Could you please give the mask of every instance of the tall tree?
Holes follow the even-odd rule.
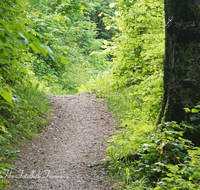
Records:
[[[165,48],[164,71],[164,92],[162,106],[159,116],[158,120],[158,124],[162,121],[176,121],[179,123],[184,120],[191,122],[184,110],[184,108],[192,108],[200,103],[200,45],[199,47],[200,40],[200,0],[165,0],[165,17],[166,27]]]

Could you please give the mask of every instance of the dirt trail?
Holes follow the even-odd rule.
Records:
[[[46,131],[40,133],[39,137],[33,139],[28,146],[21,149],[20,157],[16,161],[16,166],[18,167],[18,171],[14,171],[7,175],[10,184],[15,185],[14,189],[45,190],[53,189],[58,190],[77,190],[81,189],[92,190],[107,190],[112,189],[112,185],[108,182],[103,174],[103,171],[87,167],[96,164],[98,164],[101,159],[105,158],[106,143],[103,141],[113,134],[113,130],[117,123],[110,114],[107,109],[106,103],[102,101],[96,101],[97,99],[94,94],[89,94],[85,93],[80,95],[72,95],[58,96],[52,95],[48,96],[52,104],[52,120]]]

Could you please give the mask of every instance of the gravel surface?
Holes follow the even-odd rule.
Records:
[[[103,101],[98,101],[94,94],[89,94],[85,93],[80,95],[49,95],[48,97],[53,106],[52,107],[52,120],[46,130],[41,132],[38,137],[30,141],[29,146],[21,147],[20,158],[17,158],[15,164],[19,171],[13,171],[7,174],[7,177],[10,185],[15,185],[11,189],[49,190],[47,189],[64,190],[76,190],[80,189],[93,190],[107,190],[112,189],[112,185],[103,174],[103,170],[98,169],[95,167],[88,167],[99,163],[106,156],[105,152],[107,144],[104,140],[113,134],[113,130],[117,123],[116,121],[108,111],[106,103]]]

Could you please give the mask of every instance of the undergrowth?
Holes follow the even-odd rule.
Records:
[[[160,75],[150,76],[138,85],[124,88],[120,88],[120,84],[115,82],[115,76],[111,74],[111,70],[98,75],[97,79],[91,79],[90,83],[82,86],[78,88],[80,93],[84,91],[88,91],[95,92],[98,97],[105,98],[109,101],[110,110],[120,121],[120,125],[115,127],[117,133],[106,141],[111,145],[107,149],[108,156],[104,159],[107,175],[118,181],[114,186],[115,189],[136,189],[140,190],[159,189],[161,190],[166,189],[188,189],[199,189],[200,171],[200,148],[194,146],[193,142],[185,138],[184,135],[189,131],[195,132],[199,126],[190,125],[183,121],[179,126],[176,122],[167,122],[163,123],[159,126],[155,127],[154,123],[155,123],[159,110],[159,105],[161,105],[162,88],[161,87],[161,79]],[[200,116],[199,111],[199,106],[191,110],[185,109],[192,121],[199,120]]]
[[[108,152],[109,156],[104,161],[108,163],[107,174],[121,180],[121,183],[114,185],[119,189],[195,189],[199,189],[199,176],[200,169],[199,165],[200,157],[199,153],[200,149],[199,147],[195,147],[191,141],[183,138],[184,131],[191,129],[191,127],[185,123],[178,125],[174,122],[162,123],[162,129],[151,133],[152,128],[143,125],[135,129],[132,128],[124,130],[122,134],[111,138],[107,141],[113,146],[108,146]]]
[[[113,38],[113,42],[104,42],[106,52],[112,57],[112,61],[110,61],[111,69],[105,72],[99,73],[96,78],[91,78],[90,82],[78,88],[79,92],[87,91],[96,92],[98,97],[106,98],[109,103],[109,107],[112,112],[120,121],[120,125],[115,127],[118,132],[107,140],[110,145],[107,149],[108,157],[104,159],[107,175],[119,181],[114,186],[115,189],[136,189],[140,190],[161,189],[171,189],[175,190],[180,189],[200,189],[199,183],[200,163],[200,148],[194,146],[193,142],[185,138],[185,134],[189,131],[195,131],[199,126],[190,125],[185,122],[180,123],[179,125],[175,122],[163,122],[159,127],[155,125],[162,101],[163,89],[163,73],[162,69],[163,65],[164,49],[164,1],[143,0],[129,1],[121,0],[117,0],[115,4],[111,4],[112,7],[117,7],[114,18],[107,18],[108,28],[116,28],[121,32]],[[196,118],[199,119],[199,112],[196,108],[192,115],[197,114],[197,116],[191,116],[192,119]]]
[[[44,55],[39,52],[31,51],[29,53],[28,60],[25,61],[25,65],[29,68],[44,87],[47,94],[73,94],[77,93],[76,87],[86,83],[91,77],[96,77],[100,71],[104,71],[107,67],[106,61],[108,57],[102,53],[101,48],[103,44],[103,39],[97,37],[102,35],[104,26],[103,22],[98,14],[100,15],[99,8],[104,9],[104,12],[108,12],[113,9],[107,8],[108,1],[99,0],[95,2],[90,2],[90,0],[80,0],[54,1],[47,0],[47,1],[30,0],[30,4],[27,8],[27,16],[29,20],[28,25],[32,34],[37,37],[44,45],[43,45],[49,52],[47,56]],[[101,26],[93,21],[102,22]],[[112,38],[108,31],[107,38]],[[33,49],[32,44],[31,47]]]
[[[12,98],[12,103],[8,102],[5,102],[3,98],[1,98],[0,103],[0,114],[1,112],[0,121],[0,145],[1,143],[0,152],[0,188],[7,187],[6,179],[2,178],[7,174],[8,170],[12,168],[12,160],[16,157],[16,153],[20,152],[16,144],[22,143],[25,139],[31,139],[34,134],[38,133],[41,128],[48,124],[49,116],[48,111],[49,113],[49,104],[47,99],[44,94],[38,90],[38,85],[32,85],[29,81],[29,83],[24,84],[22,88],[16,88]]]
[[[2,0],[0,19],[0,83],[0,152],[0,187],[6,187],[6,181],[2,177],[11,166],[9,161],[19,150],[11,144],[16,143],[25,137],[31,139],[34,132],[38,131],[47,124],[48,103],[44,94],[73,94],[78,92],[89,91],[96,92],[98,97],[105,97],[109,102],[110,109],[120,121],[120,125],[116,126],[116,130],[120,129],[122,132],[108,139],[109,146],[107,150],[108,156],[105,160],[107,168],[107,174],[121,181],[113,186],[117,189],[196,189],[200,189],[199,184],[200,163],[199,150],[192,142],[184,138],[184,134],[195,129],[199,126],[193,126],[183,122],[179,125],[174,122],[163,123],[155,129],[155,123],[161,104],[163,88],[163,82],[164,32],[164,1],[146,0],[124,0],[108,1],[98,0],[94,2],[87,0],[68,0],[64,1],[34,0],[26,1]],[[200,119],[198,107],[192,110],[185,109],[192,114],[191,119]],[[101,12],[103,8],[105,13]]]
[[[21,143],[25,138],[29,139],[43,127],[47,124],[48,117],[47,114],[49,109],[49,105],[47,99],[39,89],[41,89],[40,84],[36,77],[29,75],[30,70],[24,65],[25,61],[29,59],[28,48],[28,44],[37,44],[37,46],[44,54],[48,54],[42,47],[37,38],[30,33],[25,25],[27,25],[28,20],[26,16],[26,6],[28,6],[28,2],[23,0],[16,1],[12,0],[11,1],[3,0],[1,3],[0,26],[0,104],[0,189],[4,188],[8,189],[7,183],[5,177],[6,172],[12,167],[12,161],[20,150],[18,149],[17,144]]]
[[[98,0],[94,2],[90,0],[68,0],[64,1],[50,0],[8,0],[1,0],[0,11],[0,146],[0,188],[7,187],[5,179],[2,178],[11,166],[10,160],[15,157],[15,153],[20,151],[14,146],[24,139],[31,139],[33,134],[36,133],[47,124],[48,120],[47,114],[49,107],[48,101],[44,94],[75,94],[77,91],[77,87],[89,80],[91,76],[96,77],[99,72],[105,70],[107,66],[106,60],[110,59],[101,50],[103,43],[103,36],[110,40],[115,30],[105,33],[106,29],[103,20],[103,12],[108,15],[113,15],[115,11],[107,5],[113,1],[105,0]]]

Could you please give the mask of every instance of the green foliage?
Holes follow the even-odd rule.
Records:
[[[6,171],[11,167],[9,163],[10,159],[15,158],[15,148],[12,143],[17,143],[23,137],[31,139],[33,134],[38,131],[47,124],[47,114],[49,106],[48,102],[44,94],[38,91],[38,83],[35,87],[30,83],[24,84],[21,88],[17,88],[13,90],[14,92],[12,98],[12,103],[8,102],[1,98],[0,101],[0,127],[1,125],[0,132],[0,142],[1,146],[0,151],[0,175],[4,176]],[[0,187],[6,184],[2,178],[0,182]]]
[[[88,11],[89,12],[84,14],[88,14],[91,20],[95,23],[96,23],[98,32],[98,36],[97,37],[98,39],[102,39],[111,40],[111,39],[117,32],[117,30],[113,28],[107,29],[106,24],[108,22],[109,18],[111,18],[114,16],[115,8],[111,8],[109,5],[115,2],[114,0],[110,1],[111,0],[97,0],[94,2],[93,0],[93,2],[91,1],[93,5],[93,8],[88,10]]]
[[[137,129],[132,129],[124,130],[122,134],[111,138],[107,141],[113,145],[107,148],[110,156],[105,161],[109,163],[107,173],[119,179],[123,180],[122,187],[128,189],[146,189],[144,188],[153,189],[199,189],[199,161],[200,157],[199,152],[200,148],[194,147],[191,141],[183,138],[184,130],[183,125],[186,129],[192,127],[183,122],[181,127],[174,122],[162,124],[163,130],[160,130],[155,133],[150,133],[149,131],[151,127],[144,126]]]
[[[0,146],[0,188],[6,188],[7,186],[6,180],[2,178],[6,173],[7,170],[11,167],[10,163],[10,159],[12,159],[19,150],[15,150],[12,144],[18,142],[22,137],[31,138],[34,131],[38,131],[42,127],[47,124],[46,120],[44,118],[49,106],[45,96],[38,90],[39,84],[33,85],[29,82],[29,70],[24,66],[24,61],[29,59],[28,49],[30,48],[45,55],[50,52],[50,49],[46,50],[35,36],[30,33],[28,28],[24,25],[29,21],[25,13],[25,7],[28,6],[28,2],[23,0],[16,1],[12,0],[8,1],[4,0],[1,3],[0,28],[0,96]],[[34,76],[31,80],[36,80]]]
[[[114,42],[109,42],[105,40],[104,41],[105,54],[106,53],[113,57],[110,63],[111,69],[102,74],[102,78],[99,73],[99,75],[95,80],[91,80],[89,84],[79,88],[79,93],[83,90],[95,90],[99,91],[109,98],[112,109],[122,119],[126,119],[124,125],[128,124],[132,125],[133,121],[136,125],[139,122],[154,123],[161,104],[162,92],[162,63],[164,55],[164,16],[163,1],[129,1],[129,2],[121,0],[116,2],[116,4],[109,5],[118,9],[115,13],[116,16],[112,18],[110,28],[116,28],[122,32],[114,37]]]
[[[105,160],[107,167],[107,174],[122,181],[114,186],[119,189],[199,189],[200,157],[199,153],[200,149],[194,146],[192,142],[184,137],[188,131],[192,132],[199,129],[194,123],[199,121],[199,106],[192,109],[184,108],[194,125],[188,125],[185,121],[178,125],[174,122],[164,123],[157,128],[153,128],[161,104],[162,94],[162,63],[164,55],[164,2],[152,0],[136,0],[128,1],[124,0],[110,1],[98,0],[94,2],[87,0],[49,0],[11,1],[3,0],[0,18],[0,114],[0,142],[1,146],[0,153],[0,178],[5,175],[10,166],[9,159],[14,157],[19,150],[11,148],[11,144],[24,137],[31,139],[34,132],[38,130],[47,123],[45,119],[48,111],[48,103],[43,93],[58,94],[71,94],[88,90],[97,93],[97,97],[106,97],[113,112],[121,122],[119,126],[116,126],[116,130],[120,129],[121,133],[108,139],[109,146],[107,150],[109,156]],[[6,182],[1,179],[0,187],[6,187]]]
[[[146,78],[142,77],[147,77],[155,72],[161,72],[156,75],[162,74],[162,65],[164,50],[164,27],[163,4],[162,0],[157,2],[149,0],[150,1],[139,1],[141,2],[133,1],[128,2],[126,1],[121,1],[117,2],[119,9],[115,14],[117,15],[114,19],[117,26],[122,33],[115,37],[114,43],[111,43],[111,47],[108,47],[108,51],[112,52],[114,57],[113,60],[114,73],[125,85],[129,85],[138,84]]]
[[[46,87],[45,89],[47,93],[60,94],[71,94],[77,92],[76,86],[77,87],[89,80],[90,76],[94,77],[102,70],[106,67],[105,60],[105,55],[101,53],[100,49],[102,44],[101,40],[97,40],[97,31],[96,24],[92,22],[88,16],[88,11],[92,8],[90,3],[86,1],[69,1],[59,2],[46,1],[43,5],[41,2],[31,1],[37,6],[33,6],[27,10],[29,12],[28,16],[31,21],[29,25],[31,33],[39,38],[41,42],[46,43],[45,47],[49,47],[52,52],[45,56],[34,52],[31,56],[35,59],[31,62],[28,60],[29,70],[33,71],[38,79]]]
[[[133,1],[118,0],[114,6],[119,9],[115,12],[115,17],[108,21],[108,28],[116,28],[122,32],[114,37],[114,42],[104,41],[105,52],[113,57],[113,61],[110,63],[111,69],[98,75],[95,79],[91,78],[90,83],[83,85],[78,88],[79,92],[87,90],[97,92],[99,97],[106,97],[113,112],[121,121],[120,125],[115,127],[118,130],[115,136],[109,138],[107,141],[110,145],[107,149],[108,157],[104,159],[107,170],[107,174],[120,181],[113,186],[117,189],[175,189],[199,189],[199,170],[200,148],[194,146],[192,141],[185,137],[190,132],[195,132],[200,126],[190,125],[184,122],[179,125],[174,122],[163,123],[155,129],[154,125],[161,104],[162,94],[162,63],[164,55],[164,2],[151,0]],[[192,109],[185,108],[187,115],[194,124],[199,122],[199,105]]]
[[[162,130],[154,131],[154,125],[161,104],[162,94],[162,63],[164,55],[164,2],[148,0],[142,1],[130,1],[118,0],[112,7],[118,7],[114,19],[107,18],[108,28],[114,28],[122,31],[113,38],[113,42],[104,41],[105,52],[113,57],[110,70],[98,75],[96,79],[92,78],[88,84],[80,87],[79,92],[87,90],[98,92],[99,95],[108,99],[113,112],[121,121],[120,126],[116,126],[116,129],[124,129],[118,135],[111,137],[108,141],[111,145],[108,149],[109,156],[105,161],[108,165],[107,174],[123,181],[116,186],[117,189],[190,189],[199,188],[198,183],[199,161],[198,147],[194,147],[191,141],[183,138],[183,134],[189,130],[194,130],[195,126],[188,126],[185,122],[179,126],[174,122],[162,124]],[[191,119],[200,119],[196,109],[191,109],[192,114]]]
[[[33,0],[27,1],[21,0],[17,1],[13,0],[3,0],[1,5],[0,26],[0,101],[0,144],[2,145],[0,151],[0,178],[5,175],[10,166],[9,160],[15,156],[15,153],[19,151],[12,148],[14,143],[24,137],[31,139],[34,132],[36,132],[47,123],[47,113],[49,105],[43,93],[56,94],[72,94],[77,92],[76,88],[90,79],[90,77],[95,77],[100,71],[104,70],[108,65],[104,62],[107,58],[105,54],[101,52],[102,40],[95,40],[98,34],[96,23],[92,22],[90,17],[91,12],[95,12],[92,2],[85,0],[52,0]],[[6,187],[6,183],[4,179],[0,180],[0,188]],[[102,3],[97,3],[96,8],[100,7]]]

